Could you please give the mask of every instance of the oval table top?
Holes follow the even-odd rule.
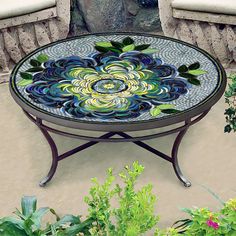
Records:
[[[212,56],[203,50],[185,42],[162,36],[139,33],[119,33],[103,33],[89,34],[58,41],[44,46],[29,54],[16,65],[11,75],[10,84],[10,91],[16,102],[26,111],[37,117],[50,122],[67,127],[98,131],[134,131],[162,127],[183,121],[198,115],[212,107],[223,94],[226,84],[226,76],[223,68]]]

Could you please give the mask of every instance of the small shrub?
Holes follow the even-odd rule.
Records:
[[[228,88],[225,92],[225,101],[228,106],[228,107],[225,111],[226,122],[227,124],[224,129],[224,132],[228,132],[229,133],[232,131],[236,132],[236,74],[229,76],[230,83],[228,84]]]
[[[85,196],[85,201],[88,205],[88,210],[89,214],[83,222],[80,216],[66,215],[60,218],[52,208],[45,207],[37,209],[37,201],[35,197],[22,197],[21,210],[16,209],[15,213],[15,217],[5,217],[0,220],[0,236],[87,236],[91,235],[96,236],[130,236],[151,235],[150,230],[156,227],[159,217],[154,214],[154,207],[157,199],[152,192],[152,185],[149,184],[136,191],[135,186],[137,179],[145,168],[137,162],[134,162],[132,167],[126,166],[124,171],[119,174],[123,182],[123,187],[114,184],[115,180],[112,169],[108,169],[107,173],[107,177],[104,183],[100,184],[96,178],[92,179],[93,185],[90,189],[89,196]],[[232,199],[225,203],[217,196],[209,190],[208,191],[223,204],[220,211],[216,212],[212,212],[207,208],[182,209],[190,215],[190,219],[183,219],[176,221],[172,227],[162,230],[157,228],[154,234],[156,236],[176,236],[180,235],[189,236],[236,236],[236,198]],[[42,217],[49,212],[55,216],[55,222],[49,223],[43,228],[41,224]],[[118,207],[113,207],[111,203],[114,198],[118,201]]]

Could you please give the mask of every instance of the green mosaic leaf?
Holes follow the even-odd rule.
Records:
[[[185,72],[186,73],[180,73],[180,76],[188,79],[196,79],[196,76]]]
[[[199,76],[197,75],[202,75],[207,73],[207,71],[199,69],[195,70],[189,70],[188,73],[194,75]]]
[[[111,42],[103,41],[101,42],[96,42],[95,45],[101,47],[106,47],[104,48],[108,47],[111,47],[112,46]]]
[[[167,114],[173,114],[181,112],[180,111],[176,109],[164,109],[166,110],[162,110],[161,112]]]
[[[201,63],[197,62],[192,64],[187,68],[190,70],[195,70],[200,68],[200,64]]]
[[[158,49],[155,49],[151,48],[149,49],[150,48],[140,51],[143,53],[150,54],[152,54],[158,52]]]
[[[164,110],[173,108],[175,106],[172,104],[162,104],[157,106],[161,111]]]
[[[22,86],[23,87],[29,84],[32,84],[33,82],[33,80],[28,80],[30,79],[25,80],[27,79],[24,79],[20,80],[17,84],[18,86]]]
[[[109,49],[108,47],[108,50],[114,52],[121,53],[122,51],[114,47],[110,47]]]
[[[201,84],[199,80],[195,78],[189,78],[188,81],[190,83],[197,86],[200,86]]]
[[[183,73],[188,71],[188,67],[186,65],[182,65],[178,68],[178,72]]]
[[[40,54],[37,58],[38,61],[42,63],[43,63],[49,60],[49,59],[48,55],[44,54]]]
[[[33,59],[32,60],[31,58],[30,63],[33,67],[37,67],[41,66],[41,62],[37,60]]]
[[[135,46],[135,50],[141,51],[146,49],[151,46],[149,45],[151,44],[141,44],[143,45],[139,45]]]
[[[129,45],[134,43],[134,40],[132,38],[128,37],[127,37],[123,39],[123,44],[125,45]]]
[[[121,43],[116,41],[111,41],[111,45],[118,49],[120,49],[125,46]]]
[[[106,47],[98,46],[95,46],[95,49],[100,52],[107,52],[110,50]]]
[[[31,68],[25,71],[28,72],[38,72],[43,70],[43,68],[41,67],[35,67]]]
[[[20,75],[22,79],[27,80],[32,80],[33,76],[31,74],[24,72],[20,72]]]
[[[131,45],[128,45],[122,48],[122,51],[125,52],[131,51],[134,50],[135,46],[134,44],[129,44]]]
[[[161,109],[157,106],[157,107],[152,108],[150,111],[151,116],[155,117],[159,115],[161,113]]]

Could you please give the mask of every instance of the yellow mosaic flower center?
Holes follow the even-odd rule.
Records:
[[[105,89],[113,89],[115,87],[114,84],[110,83],[106,84],[104,86]]]

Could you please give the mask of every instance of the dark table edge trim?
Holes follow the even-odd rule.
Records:
[[[221,64],[212,56],[207,52],[193,45],[180,40],[174,39],[169,37],[158,35],[144,33],[130,32],[107,32],[103,33],[99,33],[85,34],[78,36],[60,40],[46,45],[35,50],[22,59],[20,61],[15,67],[11,73],[9,85],[11,94],[14,99],[18,105],[31,114],[44,120],[55,124],[60,125],[67,127],[86,130],[101,131],[131,131],[144,130],[162,127],[185,121],[185,120],[196,116],[207,110],[213,106],[220,98],[223,94],[225,90],[226,84],[227,79],[226,74]],[[37,109],[18,93],[17,92],[16,86],[13,82],[13,78],[17,72],[20,66],[29,58],[36,53],[44,49],[53,45],[59,44],[69,40],[74,40],[88,36],[93,35],[101,36],[112,35],[120,35],[136,35],[148,37],[162,38],[165,39],[183,44],[203,53],[216,67],[220,77],[221,83],[214,92],[205,99],[204,99],[200,105],[198,103],[197,105],[177,114],[165,116],[164,117],[150,120],[140,121],[118,122],[104,122],[87,121],[71,119],[67,117],[60,117],[56,115],[47,113],[39,108]]]

